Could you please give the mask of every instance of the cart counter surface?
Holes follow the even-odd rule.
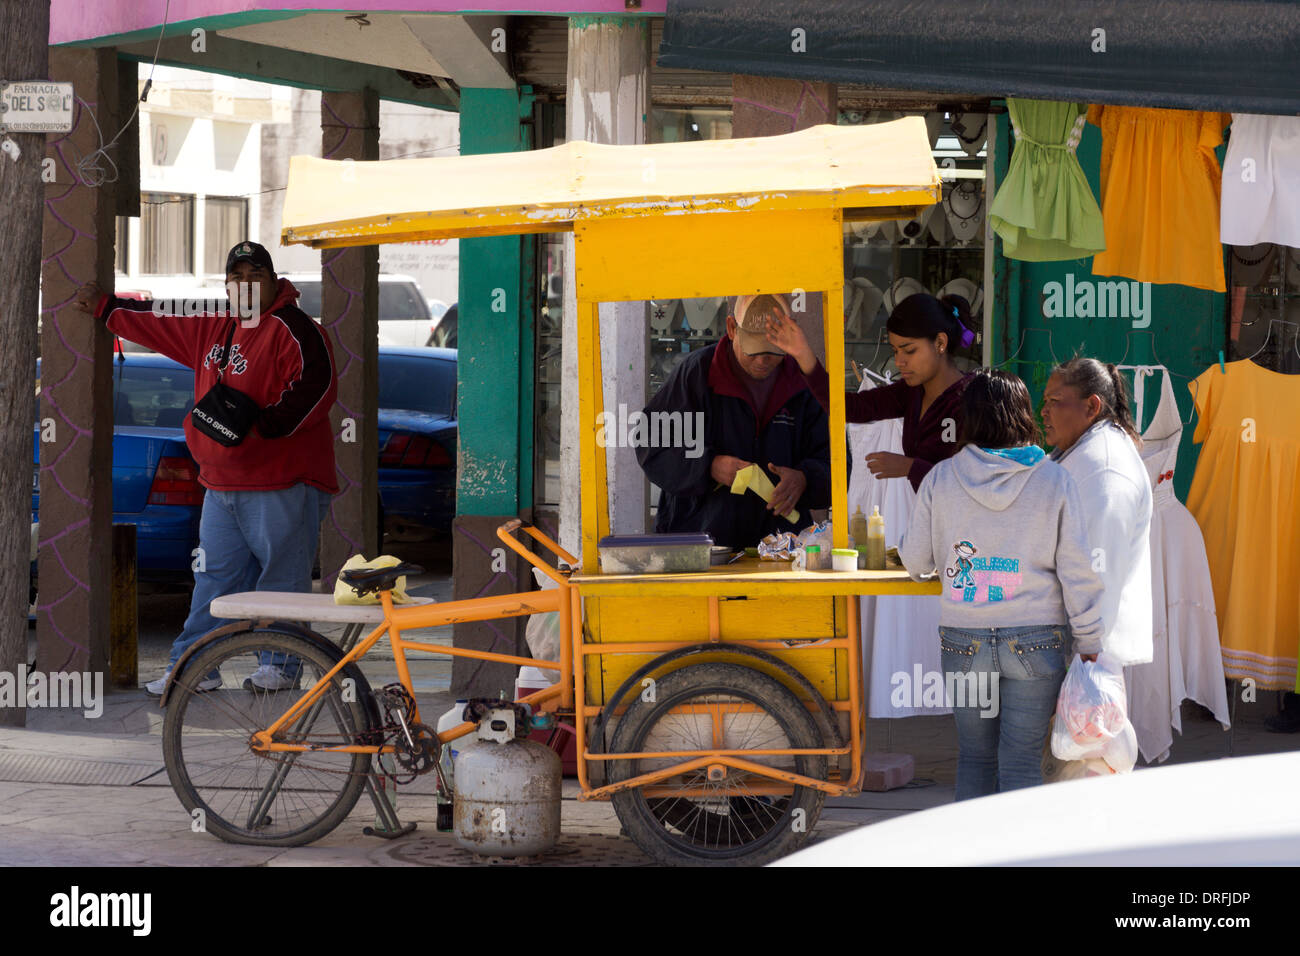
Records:
[[[788,561],[775,561],[746,556],[731,564],[714,566],[705,571],[686,573],[590,574],[573,573],[569,579],[586,597],[670,595],[721,596],[798,595],[813,596],[880,595],[940,595],[942,586],[937,578],[921,582],[914,581],[903,568],[878,571],[793,571]]]

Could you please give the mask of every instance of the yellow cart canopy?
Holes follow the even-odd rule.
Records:
[[[370,162],[329,161],[305,156],[291,157],[281,241],[320,248],[430,239],[573,230],[574,223],[703,213],[838,210],[845,220],[910,218],[942,197],[923,118],[910,117],[882,124],[850,127],[823,125],[781,136],[632,146],[608,146],[579,141],[536,151]]]

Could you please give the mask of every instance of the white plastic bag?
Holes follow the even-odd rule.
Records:
[[[1136,735],[1126,713],[1126,694],[1122,671],[1102,654],[1096,662],[1085,662],[1075,654],[1060,690],[1051,736],[1052,755],[1063,761],[1086,761],[1103,760],[1109,769],[1121,773],[1132,771],[1137,756]],[[1069,771],[1070,776],[1060,775],[1059,779],[1090,775],[1078,767]]]
[[[829,555],[833,545],[832,526],[830,521],[826,520],[809,526],[801,531],[796,538],[798,547],[804,548],[814,545],[819,546],[824,554]]]
[[[534,659],[559,662],[562,637],[558,612],[530,614],[526,629],[525,637],[531,655]],[[558,584],[537,568],[533,568],[532,572],[540,588],[545,590],[558,588]],[[553,683],[559,680],[560,676],[558,671],[546,669],[538,669]]]

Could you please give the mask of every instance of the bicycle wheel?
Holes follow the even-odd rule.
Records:
[[[328,752],[260,753],[251,748],[252,735],[267,728],[333,668],[341,657],[297,635],[267,630],[235,633],[197,653],[186,666],[170,695],[162,733],[167,774],[183,805],[205,830],[228,842],[266,846],[293,846],[309,843],[329,833],[350,813],[364,788],[372,755]],[[373,728],[372,714],[365,706],[371,692],[359,670],[350,666],[334,676],[323,696],[276,736],[278,742],[332,746],[361,742]],[[269,691],[256,689],[248,680],[268,652],[301,660],[301,672],[294,688]],[[202,692],[195,685],[216,670],[223,681],[218,689]]]
[[[774,779],[728,767],[722,781],[709,781],[705,767],[660,780],[651,796],[639,788],[614,794],[613,806],[628,835],[649,855],[661,862],[703,865],[759,865],[788,854],[804,844],[818,817],[826,795],[820,790],[799,786],[783,793],[760,792]],[[638,697],[628,708],[615,733],[609,753],[729,749],[739,750],[814,749],[825,745],[815,720],[800,700],[781,683],[753,669],[728,663],[707,663],[680,668],[658,680],[653,701]],[[750,761],[820,779],[826,778],[826,757],[819,755],[787,756],[753,756]],[[687,757],[611,761],[610,782],[618,782],[681,762]]]

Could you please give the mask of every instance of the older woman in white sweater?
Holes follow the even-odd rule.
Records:
[[[1127,665],[1152,661],[1152,577],[1149,538],[1152,504],[1150,480],[1137,447],[1140,440],[1129,410],[1128,395],[1114,365],[1081,356],[1056,367],[1046,385],[1042,410],[1045,438],[1055,448],[1051,456],[1073,477],[1082,505],[1086,538],[1093,565],[1105,587],[1101,608],[1103,625],[1102,652],[1112,664]]]

